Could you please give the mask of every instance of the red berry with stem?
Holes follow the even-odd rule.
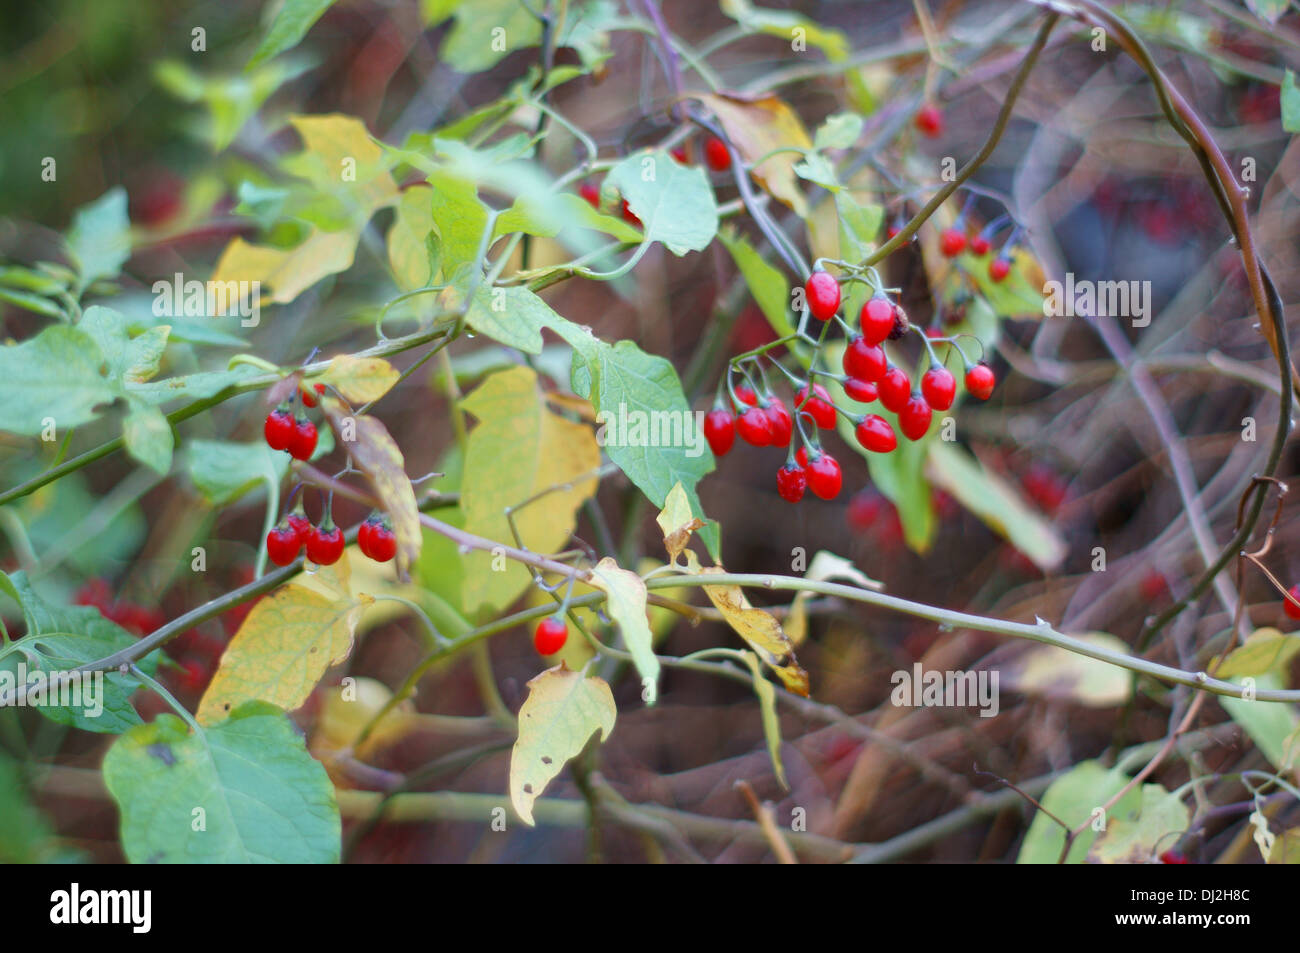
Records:
[[[770,446],[785,447],[789,445],[793,429],[793,421],[787,408],[783,401],[775,397],[763,411],[767,417],[770,433]]]
[[[985,363],[981,362],[970,367],[965,374],[965,387],[974,396],[982,400],[987,400],[991,395],[995,385],[995,374]]]
[[[705,141],[704,150],[706,163],[714,172],[724,172],[731,168],[732,158],[729,148],[720,138],[711,136]]]
[[[318,436],[316,425],[304,417],[300,417],[295,421],[293,431],[287,448],[292,457],[301,461],[309,460],[316,449]]]
[[[567,640],[567,626],[565,622],[556,616],[550,616],[540,621],[534,632],[533,640],[535,649],[540,655],[549,656],[559,652],[564,646]]]
[[[990,277],[995,283],[999,283],[1006,279],[1010,271],[1010,260],[1002,255],[990,261],[989,272]]]
[[[936,106],[930,103],[925,103],[918,111],[915,117],[916,128],[924,135],[930,138],[935,138],[941,135],[943,130],[943,123],[942,114]]]
[[[900,428],[908,439],[914,441],[920,440],[925,435],[929,428],[932,420],[932,408],[919,393],[913,393],[898,415]]]
[[[395,557],[397,549],[397,541],[394,533],[384,517],[376,515],[369,518],[359,526],[357,540],[359,548],[364,555],[377,562],[387,562]]]
[[[982,233],[972,238],[970,242],[970,250],[972,254],[978,257],[982,257],[988,254],[991,249],[991,243]]]
[[[325,385],[322,383],[317,383],[311,386],[304,385],[300,390],[303,405],[308,408],[316,408],[319,396],[323,395],[325,391]]]
[[[869,451],[879,453],[887,453],[893,451],[897,445],[897,439],[891,424],[881,416],[872,414],[866,416],[860,421],[855,429],[855,435],[859,443]]]
[[[600,203],[600,190],[598,186],[593,183],[585,182],[579,186],[579,195],[594,208],[599,209]]]
[[[855,335],[848,342],[842,360],[842,366],[847,376],[876,383],[884,377],[888,365],[884,350],[877,345],[868,344],[862,336]]]
[[[749,407],[736,419],[736,430],[742,439],[754,446],[768,446],[772,440],[771,426],[766,410],[756,407]]]
[[[734,388],[735,398],[742,404],[750,406],[757,406],[758,402],[757,396],[754,390],[747,385],[742,384]]]
[[[735,417],[728,409],[719,407],[711,411],[706,415],[703,427],[704,434],[714,455],[721,456],[729,452],[734,443],[735,435]]]
[[[338,561],[344,551],[345,543],[342,531],[328,517],[320,526],[314,527],[306,542],[307,559],[320,566],[331,565]]]
[[[966,235],[960,228],[950,227],[942,232],[940,239],[940,249],[943,255],[949,258],[953,258],[961,254],[966,246]]]
[[[277,566],[284,566],[294,561],[297,557],[302,547],[302,542],[296,530],[286,521],[282,521],[279,525],[273,528],[266,537],[266,545],[268,558]]]
[[[885,296],[875,296],[866,302],[859,313],[861,332],[866,344],[876,346],[887,339],[893,331],[895,324],[895,314],[893,304]]]
[[[843,386],[846,394],[849,398],[859,403],[869,403],[875,401],[878,396],[878,389],[876,384],[871,382],[851,377],[845,381]]]
[[[264,437],[268,446],[275,450],[286,450],[291,442],[295,424],[292,414],[283,406],[272,411],[267,417],[264,424]]]
[[[1284,611],[1288,618],[1295,620],[1300,620],[1300,605],[1296,605],[1295,602],[1300,602],[1300,584],[1292,586],[1288,591],[1289,599],[1285,600],[1284,605]]]
[[[838,463],[830,454],[822,453],[815,458],[810,459],[806,469],[808,489],[821,499],[828,500],[834,499],[840,492],[842,485],[842,472]]]
[[[820,429],[834,429],[836,422],[836,411],[829,394],[821,384],[814,384],[812,396],[808,397],[808,389],[807,385],[802,386],[796,394],[795,403],[796,407],[802,407],[801,413],[805,421],[812,420]]]
[[[808,278],[805,287],[806,301],[813,317],[822,321],[828,321],[836,314],[841,302],[841,293],[839,285],[835,278],[824,270],[815,270]]]
[[[792,463],[787,463],[777,471],[776,480],[779,495],[788,502],[795,503],[799,502],[804,495],[807,484],[807,474],[803,467]]]
[[[910,380],[906,372],[896,366],[891,366],[878,385],[878,393],[880,401],[885,408],[895,413],[899,413],[907,403],[911,396],[912,389]]]
[[[312,525],[305,515],[299,512],[292,512],[286,517],[286,521],[296,534],[300,544],[305,544],[308,535],[311,531]]]
[[[950,409],[955,398],[956,388],[956,382],[954,377],[944,366],[935,364],[923,376],[921,383],[921,391],[927,403],[935,410],[944,411]]]

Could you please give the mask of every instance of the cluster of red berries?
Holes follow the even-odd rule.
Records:
[[[915,442],[923,438],[930,428],[933,410],[948,411],[956,397],[956,379],[931,351],[931,365],[915,390],[906,371],[890,362],[882,343],[900,338],[908,329],[906,315],[881,291],[861,308],[858,332],[849,336],[842,360],[843,376],[818,371],[841,382],[848,398],[863,405],[877,400],[896,416],[904,437]],[[777,492],[788,502],[798,502],[807,490],[825,500],[835,499],[843,486],[840,464],[820,447],[817,431],[834,429],[838,413],[852,422],[859,445],[873,453],[889,453],[897,447],[897,437],[890,422],[878,414],[854,415],[837,406],[824,387],[816,383],[800,382],[794,400],[802,443],[777,473]],[[714,454],[721,457],[733,447],[736,434],[753,446],[790,447],[795,423],[783,399],[771,393],[760,394],[747,384],[731,388],[729,406],[720,394],[704,421],[704,433]],[[840,283],[825,270],[812,272],[804,288],[808,310],[814,319],[825,322],[836,316],[841,303]],[[996,381],[992,370],[983,362],[968,365],[965,374],[966,389],[981,400],[989,397]]]
[[[991,226],[968,240],[962,216],[957,223],[944,230],[940,236],[940,251],[945,257],[956,258],[968,249],[972,255],[982,258],[988,255],[992,248],[992,235],[997,225]],[[1014,243],[1014,236],[1005,244],[996,257],[991,260],[988,268],[990,279],[998,284],[1009,276],[1011,268],[1011,249]]]
[[[295,415],[292,411],[291,400],[282,403],[266,417],[263,431],[266,442],[272,449],[288,451],[293,458],[303,461],[309,460],[317,447],[318,433],[315,425],[301,410]],[[304,407],[311,408],[317,405],[319,395],[323,394],[325,385],[317,383],[310,389],[305,388],[300,391]]]
[[[296,511],[289,514],[268,533],[266,540],[268,558],[278,566],[285,566],[293,562],[304,549],[308,560],[318,565],[332,565],[341,557],[345,544],[342,530],[333,523],[332,516],[328,513],[319,525],[313,526],[302,512]],[[359,526],[357,537],[358,547],[365,556],[377,562],[386,562],[393,559],[397,550],[397,540],[387,517],[377,512],[372,514]]]

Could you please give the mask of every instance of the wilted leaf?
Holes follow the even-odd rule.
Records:
[[[733,94],[706,94],[699,97],[717,116],[730,140],[746,162],[751,164],[776,149],[791,147],[804,150],[812,149],[812,142],[794,110],[783,100],[772,94],[749,99]],[[780,152],[767,158],[751,169],[756,180],[773,196],[792,208],[802,218],[807,216],[807,205],[793,169],[800,156],[795,152]]]
[[[332,386],[348,401],[355,404],[363,404],[376,401],[390,390],[400,378],[399,372],[384,359],[375,357],[359,357],[344,354],[335,356],[326,369],[316,380]]]
[[[763,676],[758,658],[753,652],[742,652],[743,657],[751,672],[753,686],[760,703],[761,718],[767,746],[775,775],[782,787],[788,790],[789,786],[784,769],[780,754],[781,737],[779,720],[776,708],[774,687]]]
[[[599,731],[603,742],[614,728],[617,711],[609,685],[598,677],[587,678],[562,666],[543,672],[528,682],[529,694],[518,714],[519,734],[512,751],[509,784],[511,801],[517,813],[530,826],[534,824],[532,809],[535,801],[568,761],[581,752],[592,735]]]
[[[883,584],[866,576],[849,560],[822,549],[815,554],[804,575],[807,581],[829,581],[835,579],[847,580],[866,589],[877,591],[883,589]],[[784,630],[794,646],[802,644],[807,634],[807,616],[806,603],[814,596],[810,590],[800,590],[792,601]]]
[[[706,525],[705,521],[694,515],[690,501],[679,481],[669,492],[664,505],[656,520],[664,535],[664,545],[671,562],[676,563],[678,556],[689,545],[690,537],[694,531]]]
[[[634,573],[620,568],[612,557],[604,557],[592,570],[591,585],[607,593],[606,611],[617,624],[642,681],[642,696],[647,705],[653,705],[656,699],[660,664],[653,650],[653,641],[647,614],[647,591],[644,582]]]

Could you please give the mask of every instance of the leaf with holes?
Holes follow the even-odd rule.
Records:
[[[512,750],[509,778],[511,803],[525,824],[534,825],[533,804],[566,763],[582,751],[593,734],[600,732],[600,741],[606,740],[614,728],[617,710],[609,685],[599,677],[588,678],[561,665],[543,672],[528,682],[529,694],[518,712],[519,733]]]

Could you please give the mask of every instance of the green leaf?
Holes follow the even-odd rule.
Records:
[[[864,259],[876,244],[884,214],[883,207],[875,204],[861,205],[845,190],[837,191],[834,197],[837,214],[841,257],[846,260],[857,261]]]
[[[1004,480],[996,474],[983,468],[978,461],[965,450],[955,444],[939,440],[930,446],[927,471],[932,482],[945,490],[1043,570],[1055,570],[1064,560],[1069,548],[1055,525],[1037,512]]]
[[[477,260],[478,252],[486,226],[488,208],[477,196],[477,190],[473,182],[446,173],[438,172],[429,176],[429,182],[432,187],[432,201],[431,214],[441,240],[443,274],[453,275],[457,267]]]
[[[32,587],[23,572],[8,577],[9,589],[16,593],[25,619],[27,635],[13,644],[0,659],[0,669],[16,674],[19,659],[24,660],[30,673],[34,667],[47,673],[66,672],[84,664],[97,661],[134,644],[137,640],[124,629],[107,619],[95,608],[87,606],[63,606],[48,604]],[[133,677],[114,672],[83,684],[85,691],[78,706],[40,705],[37,710],[52,721],[99,733],[119,733],[141,722],[129,698],[139,685]],[[157,658],[151,655],[137,663],[142,670],[151,673],[156,670]]]
[[[646,152],[630,156],[611,169],[606,179],[607,184],[617,189],[644,226],[645,240],[661,242],[679,257],[691,250],[700,251],[707,247],[716,235],[719,220],[713,191],[703,169],[680,165],[665,152]]]
[[[143,402],[133,402],[132,409],[124,421],[123,430],[126,449],[132,457],[161,475],[166,475],[170,468],[174,444],[170,422],[156,406]]]
[[[260,484],[270,480],[278,485],[289,468],[289,458],[283,453],[271,450],[264,442],[250,443],[198,439],[188,442],[185,462],[187,473],[196,488],[212,506],[227,506]]]
[[[474,73],[490,69],[511,52],[538,45],[542,37],[542,24],[520,0],[475,0],[472,4],[425,2],[427,26],[433,26],[450,15],[457,17],[455,24],[439,47],[439,58],[459,72]]]
[[[131,863],[335,863],[340,857],[341,825],[333,787],[323,767],[307,753],[302,737],[281,710],[263,702],[249,702],[236,709],[227,720],[194,733],[180,718],[167,713],[122,735],[105,756],[103,769],[105,783],[121,813],[121,841],[124,852]]]
[[[722,228],[718,236],[733,258],[752,295],[775,332],[782,337],[792,334],[795,329],[790,317],[790,290],[788,281],[781,271],[764,260],[749,242],[730,228]]]
[[[96,280],[117,277],[123,265],[130,256],[131,248],[126,191],[120,187],[114,187],[97,200],[76,210],[67,238],[68,251],[77,267],[78,275],[74,291],[78,298]]]
[[[20,308],[50,317],[62,318],[64,314],[63,308],[55,302],[31,292],[10,288],[0,287],[0,300],[8,302]]]
[[[507,346],[516,348],[530,354],[539,354],[542,349],[541,328],[554,326],[565,321],[538,296],[523,286],[491,287],[479,286],[465,315],[468,327]]]
[[[269,30],[245,68],[250,69],[262,62],[298,45],[311,27],[332,5],[335,0],[284,0]]]
[[[608,615],[616,622],[641,678],[643,698],[647,705],[653,705],[657,696],[657,682],[661,666],[653,650],[653,639],[647,615],[647,592],[645,584],[637,574],[619,567],[613,557],[604,557],[592,570],[591,585],[607,593],[606,608]]]
[[[609,685],[599,678],[588,678],[561,665],[543,672],[528,682],[529,694],[518,713],[519,733],[512,750],[509,783],[511,802],[522,820],[530,826],[534,824],[532,809],[535,801],[568,761],[580,753],[594,733],[599,732],[603,742],[614,729],[617,711]]]
[[[32,436],[41,432],[48,417],[61,432],[96,419],[98,406],[113,401],[118,394],[109,375],[111,371],[94,341],[84,330],[57,324],[45,329],[35,337],[20,344],[0,348],[0,406],[5,407],[0,419],[0,429],[12,433]]]
[[[191,401],[212,397],[239,384],[248,378],[257,376],[262,372],[248,365],[241,364],[224,371],[203,372],[136,384],[128,383],[126,390],[129,395],[151,404],[161,405],[175,399],[184,398]]]
[[[441,249],[434,223],[432,208],[432,191],[428,186],[417,185],[403,191],[396,206],[396,214],[387,236],[388,260],[398,287],[405,291],[428,287],[438,273],[441,265]]]
[[[1241,725],[1270,763],[1280,771],[1285,771],[1295,764],[1300,753],[1300,716],[1288,704],[1225,696],[1217,699],[1234,721]],[[1284,687],[1281,678],[1273,673],[1265,673],[1255,679],[1255,690],[1275,690]]]
[[[1135,811],[1126,816],[1119,816],[1119,812],[1109,820],[1105,831],[1098,836],[1087,855],[1088,862],[1107,863],[1140,864],[1153,862],[1163,850],[1169,849],[1188,828],[1190,821],[1190,812],[1178,797],[1170,793],[1161,784],[1143,784],[1141,788],[1141,804]]]
[[[654,446],[651,441],[620,440],[606,443],[606,453],[658,509],[664,506],[669,492],[680,481],[697,517],[705,518],[695,487],[699,480],[714,470],[713,458],[687,402],[674,366],[664,358],[646,354],[630,341],[620,341],[614,347],[589,336],[586,343],[571,335],[576,352],[571,375],[571,386],[577,395],[587,398],[606,419],[631,419],[626,416],[637,412],[647,415],[668,413],[668,418],[683,420],[682,434],[692,438],[687,446]],[[715,561],[720,558],[717,523],[710,523],[698,532]]]
[[[1300,90],[1297,86],[1294,72],[1288,69],[1285,73],[1281,89],[1281,104],[1282,124],[1285,131],[1293,133],[1300,132]]]
[[[861,134],[864,122],[861,116],[850,112],[843,112],[830,115],[814,133],[814,148],[819,151],[829,149],[847,149],[854,145]]]
[[[1017,864],[1056,864],[1065,843],[1065,830],[1046,811],[1073,828],[1100,816],[1094,813],[1103,806],[1129,782],[1127,775],[1116,769],[1108,769],[1095,759],[1080,763],[1053,782],[1040,800],[1044,810],[1035,813],[1016,860]],[[1067,857],[1067,863],[1082,863],[1098,833],[1090,823],[1073,842]],[[1126,793],[1111,809],[1105,820],[1109,825],[1111,818],[1129,815],[1137,809],[1141,799],[1140,793],[1134,789]]]
[[[540,202],[532,196],[521,196],[495,222],[494,237],[517,232],[544,237],[555,237],[570,227],[580,227],[601,231],[623,242],[636,243],[642,241],[641,233],[622,220],[600,212],[579,196],[571,193],[558,193],[549,202]]]
[[[781,738],[780,725],[775,702],[775,690],[773,684],[764,678],[758,657],[751,651],[742,651],[742,657],[751,671],[753,688],[760,702],[761,719],[769,755],[775,775],[784,789],[789,790],[789,786],[780,755]]]

